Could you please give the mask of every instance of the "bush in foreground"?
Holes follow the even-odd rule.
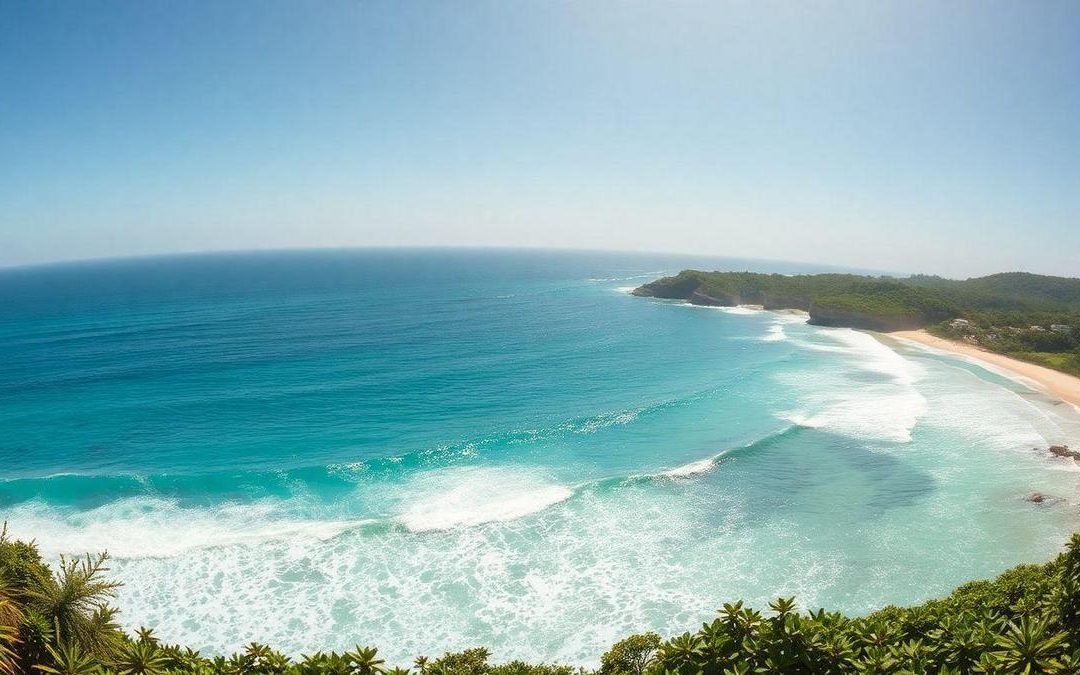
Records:
[[[1021,565],[992,580],[967,583],[949,596],[909,608],[888,607],[865,617],[850,618],[823,610],[801,614],[792,598],[776,599],[764,614],[739,603],[725,604],[715,619],[697,631],[665,640],[655,633],[629,636],[604,653],[597,675],[742,675],[752,673],[903,675],[979,673],[1080,673],[1080,533],[1063,554],[1045,565]],[[107,604],[117,586],[105,579],[107,555],[62,560],[55,572],[46,567],[34,544],[12,540],[0,532],[0,673],[74,675],[196,673],[202,675],[252,673],[306,675],[587,675],[587,671],[564,666],[515,662],[493,665],[485,648],[474,648],[430,660],[419,656],[411,668],[389,668],[372,648],[308,655],[295,660],[256,642],[233,656],[209,658],[182,646],[162,644],[148,628],[126,636],[114,621],[116,611]]]

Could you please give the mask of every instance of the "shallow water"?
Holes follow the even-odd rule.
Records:
[[[604,254],[372,251],[211,256],[33,268],[0,273],[0,430],[0,516],[50,554],[108,549],[113,556],[125,626],[151,625],[164,638],[219,653],[258,639],[294,652],[375,644],[392,662],[477,645],[489,645],[498,661],[513,658],[592,664],[613,640],[649,628],[667,634],[694,629],[724,602],[740,598],[762,607],[773,596],[795,594],[805,609],[823,605],[856,613],[940,595],[957,584],[1055,554],[1076,527],[1080,472],[1034,447],[1080,440],[1076,412],[972,364],[856,331],[809,327],[801,316],[741,309],[715,309],[630,297],[627,288],[687,266],[803,272],[797,265]],[[1066,498],[1035,506],[1022,498],[1033,489]]]

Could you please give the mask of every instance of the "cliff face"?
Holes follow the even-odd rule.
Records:
[[[701,280],[696,276],[689,274],[683,273],[674,277],[667,277],[642,285],[631,292],[634,296],[684,300],[692,304],[706,306],[734,306],[741,303],[740,297],[716,291],[705,292],[701,290]]]
[[[689,300],[701,283],[700,278],[685,273],[672,277],[666,277],[643,285],[633,290],[632,295],[644,297],[653,297],[665,299],[672,299]]]
[[[915,330],[924,327],[925,322],[917,317],[905,316],[893,316],[877,315],[833,308],[824,308],[811,306],[809,323],[813,325],[833,327],[845,327],[885,332],[904,330]]]
[[[733,300],[728,298],[719,298],[711,296],[695,290],[691,294],[687,299],[689,303],[697,305],[710,306],[734,306],[738,304],[737,300]]]

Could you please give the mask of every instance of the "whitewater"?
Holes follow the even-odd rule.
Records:
[[[611,642],[648,629],[669,635],[695,629],[724,603],[740,598],[761,608],[775,596],[795,595],[802,609],[825,607],[856,613],[941,595],[960,583],[1054,555],[1077,527],[1080,470],[1044,450],[1050,443],[1080,444],[1080,416],[1040,392],[972,363],[865,332],[811,326],[803,315],[748,308],[704,308],[628,295],[633,286],[685,267],[793,272],[814,270],[780,263],[584,253],[447,251],[345,251],[216,255],[0,270],[0,515],[15,536],[34,538],[47,555],[109,550],[125,627],[150,626],[164,639],[218,654],[257,640],[296,653],[374,644],[391,663],[483,644],[496,658],[594,665]],[[1034,490],[1063,499],[1034,505],[1023,498]]]

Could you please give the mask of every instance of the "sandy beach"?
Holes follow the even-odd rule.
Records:
[[[936,337],[923,330],[899,331],[887,334],[892,337],[917,343],[921,345],[971,358],[1029,380],[1064,401],[1080,409],[1080,379],[1065,373],[989,351],[964,343]]]

